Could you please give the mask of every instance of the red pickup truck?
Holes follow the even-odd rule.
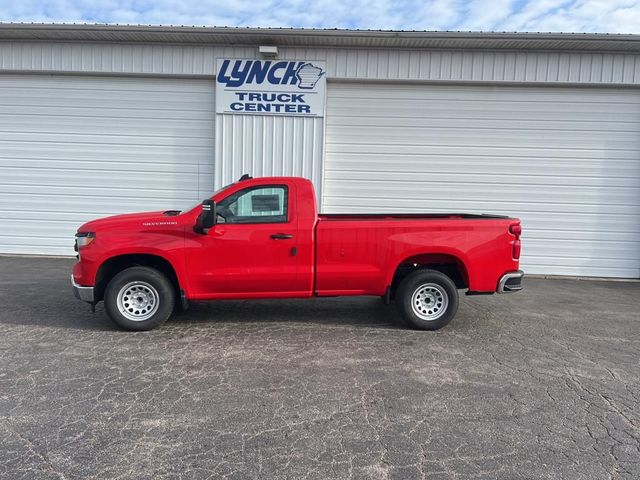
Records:
[[[75,295],[93,306],[102,299],[110,319],[127,330],[147,330],[156,328],[168,319],[175,308],[187,308],[189,301],[225,299],[289,298],[366,295],[380,296],[387,302],[395,300],[403,317],[416,328],[431,330],[441,328],[452,320],[458,308],[458,290],[466,290],[467,295],[513,292],[522,289],[523,272],[519,270],[521,224],[518,219],[492,215],[446,214],[318,214],[313,184],[306,179],[291,177],[252,178],[244,175],[240,180],[219,190],[202,204],[186,211],[163,211],[113,216],[88,222],[80,227],[76,235],[77,262],[73,269],[72,280]]]

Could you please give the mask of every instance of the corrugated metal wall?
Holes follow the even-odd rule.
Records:
[[[312,180],[319,192],[321,191],[323,144],[323,118],[315,117],[298,117],[216,114],[217,141],[216,146],[215,183],[217,188],[237,180],[244,172],[256,176],[301,176]]]
[[[640,55],[607,53],[427,50],[395,49],[300,48],[280,47],[280,57],[286,59],[320,60],[326,62],[327,77],[333,79],[518,82],[537,82],[640,85]],[[0,71],[51,71],[159,75],[215,76],[216,58],[253,58],[258,56],[256,47],[224,47],[153,45],[45,43],[35,42],[0,42]]]
[[[387,49],[307,48],[280,47],[280,58],[326,61],[327,76],[330,80],[349,79],[424,81],[515,82],[566,83],[640,85],[640,55],[605,53],[588,53]],[[58,72],[127,75],[209,77],[214,81],[216,58],[256,58],[258,48],[243,46],[216,47],[210,46],[17,42],[0,43],[0,72]],[[302,175],[312,179],[320,192],[322,182],[323,128],[321,119],[311,119],[218,115],[215,128],[217,132],[215,171],[215,185],[220,186],[236,179],[238,175],[247,172],[257,175],[277,174]],[[310,132],[313,140],[307,145],[300,139]]]
[[[640,87],[640,55],[633,54],[573,52],[420,50],[410,49],[300,48],[280,47],[280,58],[325,61],[330,90],[340,80],[397,82],[487,82],[494,85],[517,84],[608,86]],[[254,58],[258,56],[257,47],[237,46],[221,47],[178,45],[159,45],[91,43],[0,42],[0,76],[4,79],[19,78],[7,73],[53,73],[128,76],[141,87],[140,101],[144,99],[144,86],[149,77],[176,77],[176,84],[184,84],[184,77],[201,78],[209,91],[209,101],[213,101],[216,58]],[[216,137],[216,145],[193,178],[191,189],[200,197],[207,195],[214,170],[216,187],[235,180],[243,173],[258,175],[302,175],[312,179],[320,188],[323,176],[323,150],[324,142],[323,119],[217,115],[211,113],[209,141]],[[587,171],[592,172],[591,178],[598,181],[637,161],[637,157],[620,159],[612,153],[615,149],[607,147],[609,163],[596,165],[590,156],[594,151],[591,147],[579,149],[576,143],[566,152]],[[27,157],[44,161],[48,147],[33,141],[24,155],[9,148],[4,150],[13,153],[7,164],[9,170],[17,162],[27,162]],[[159,154],[189,156],[181,141],[168,136],[162,154],[157,145],[152,148]],[[65,107],[65,98],[59,97],[56,104],[42,103],[48,110],[42,112],[36,124],[49,125],[59,109]],[[334,182],[326,192],[327,208],[336,208],[332,187],[350,177],[334,178],[339,169],[329,166],[327,182]],[[334,129],[341,116],[332,111],[328,136],[330,163],[336,155]],[[15,203],[11,193],[20,189],[15,182],[12,187],[2,187],[0,209],[9,210]],[[125,159],[141,150],[127,145],[125,150],[104,150],[110,159]],[[2,111],[7,124],[20,125],[20,106]],[[509,142],[509,149],[527,149],[519,138]],[[380,141],[368,131],[363,133],[359,141]],[[611,139],[626,135],[616,126],[609,133]],[[455,150],[458,137],[440,138]],[[499,155],[505,146],[486,150],[486,155]],[[594,140],[588,132],[581,136],[588,147]],[[344,152],[344,165],[349,165],[354,152]],[[612,207],[611,201],[597,204],[609,213]],[[415,117],[421,121],[432,113],[427,109]],[[154,118],[139,128],[164,128],[153,124]],[[624,173],[628,181],[637,181],[636,173]],[[540,164],[555,168],[549,161],[535,157]],[[16,130],[6,126],[2,134],[14,134]],[[375,109],[373,98],[362,109]],[[575,140],[575,132],[568,130],[563,134]],[[140,110],[140,102],[133,99],[130,104]],[[88,158],[103,158],[95,151]],[[105,126],[106,117],[94,121]],[[461,126],[470,120],[458,117]],[[470,157],[465,165],[473,170]],[[583,121],[578,113],[575,122]],[[52,156],[54,163],[63,160]],[[348,135],[350,130],[346,129],[341,134]]]

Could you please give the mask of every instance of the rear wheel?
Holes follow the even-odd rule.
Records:
[[[434,330],[444,327],[453,319],[457,311],[459,302],[457,288],[451,279],[446,275],[438,271],[425,269],[415,271],[403,279],[398,288],[396,296],[397,305],[404,319],[416,328],[426,330]]]
[[[150,330],[159,326],[169,318],[173,310],[175,301],[175,294],[172,284],[163,274],[156,270],[148,267],[133,267],[125,269],[114,277],[107,286],[104,299],[106,312],[115,323],[124,329],[136,331]]]

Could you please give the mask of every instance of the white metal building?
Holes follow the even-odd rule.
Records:
[[[324,212],[400,212],[439,211],[503,213],[521,217],[524,228],[523,268],[529,273],[640,278],[640,35],[466,33],[75,25],[0,24],[0,253],[72,255],[72,236],[80,223],[95,217],[124,212],[188,207],[241,175],[301,175],[314,180]],[[290,61],[293,68],[316,68],[294,78],[283,63],[279,83],[322,85],[313,98],[316,103],[301,113],[256,111],[221,100],[224,95],[242,99],[241,90],[221,89],[219,70],[227,67],[230,87],[241,68],[252,64],[243,60],[263,61],[258,68]]]

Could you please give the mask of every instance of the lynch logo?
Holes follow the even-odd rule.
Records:
[[[326,90],[325,62],[314,60],[281,60],[218,58],[217,62],[216,89],[216,114],[251,115],[273,115],[324,117]]]
[[[275,85],[294,85],[301,89],[313,89],[316,84],[325,73],[323,69],[307,62],[301,61],[278,61],[246,60],[234,60],[224,59],[218,69],[217,81],[229,87],[235,88],[245,85],[253,86],[266,84]]]

